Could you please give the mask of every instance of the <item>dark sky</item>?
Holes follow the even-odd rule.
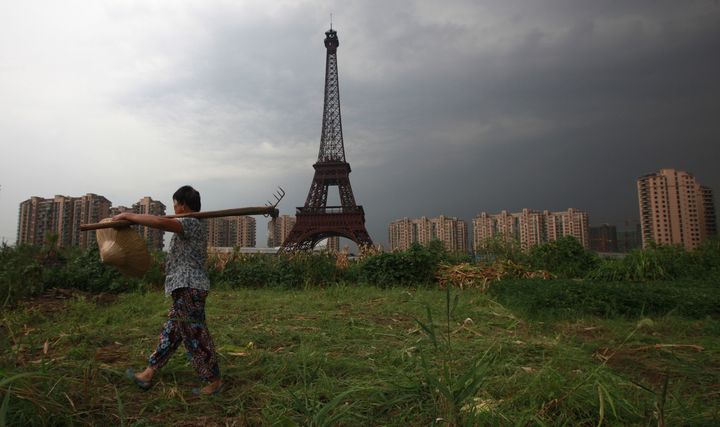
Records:
[[[169,204],[173,190],[188,181],[202,190],[207,210],[261,204],[279,184],[287,190],[283,214],[304,203],[311,181],[320,140],[325,52],[322,42],[331,11],[340,42],[338,53],[344,140],[356,200],[365,207],[368,229],[376,242],[387,243],[387,224],[396,218],[446,214],[470,221],[478,212],[580,208],[589,212],[591,224],[637,219],[636,177],[666,167],[688,170],[702,183],[720,192],[720,119],[720,5],[714,1],[538,2],[485,1],[429,2],[279,2],[269,6],[262,2],[135,5],[90,2],[71,31],[60,10],[37,17],[30,5],[5,15],[0,32],[0,89],[7,95],[0,103],[0,140],[3,146],[0,234],[14,241],[18,203],[32,195],[102,193],[117,204],[130,204],[146,194]],[[39,153],[43,165],[69,153],[86,155],[90,169],[67,168],[60,176],[17,169],[17,160]],[[265,242],[265,220],[258,219],[259,243]],[[23,26],[12,24],[27,15],[36,18]]]

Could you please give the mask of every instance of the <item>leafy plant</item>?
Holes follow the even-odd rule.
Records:
[[[716,237],[703,241],[694,252],[696,258],[696,262],[701,272],[703,272],[705,277],[709,277],[720,278],[720,238]]]
[[[528,254],[528,260],[532,268],[536,270],[543,270],[551,272],[561,278],[582,278],[590,271],[596,267],[599,261],[597,255],[585,249],[576,238],[570,236],[566,236],[554,241],[532,247]]]
[[[526,260],[526,256],[523,252],[518,239],[511,239],[509,240],[502,235],[495,235],[497,236],[490,237],[481,242],[478,248],[476,248],[476,254],[480,260],[486,262],[503,261],[507,260],[515,262],[523,262]]]
[[[447,259],[455,256],[445,250],[441,242],[437,241],[426,247],[416,243],[411,246],[408,250],[388,253],[381,253],[363,260],[360,269],[360,280],[377,286],[386,287],[398,285],[413,286],[432,283],[435,281],[435,275],[440,264]]]

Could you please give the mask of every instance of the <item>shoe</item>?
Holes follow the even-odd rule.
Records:
[[[130,368],[129,367],[126,371],[126,377],[130,379],[140,388],[145,391],[149,390],[152,386],[154,384],[150,381],[144,381],[139,379],[135,376],[135,372]]]
[[[201,392],[202,388],[200,387],[193,388],[192,391],[193,395],[199,396],[208,395],[206,396],[211,396],[219,394],[224,388],[225,387],[225,383],[221,383],[212,393],[208,393],[208,394]]]

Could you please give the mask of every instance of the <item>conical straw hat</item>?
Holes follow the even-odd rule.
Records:
[[[151,262],[151,258],[147,248],[146,242],[136,231],[129,227],[124,227],[120,228],[113,228],[97,229],[96,236],[102,262],[114,267],[127,276],[140,277],[149,269]],[[106,222],[112,220],[108,217],[100,222]]]

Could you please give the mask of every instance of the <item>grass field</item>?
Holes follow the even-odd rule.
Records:
[[[720,320],[712,317],[693,318],[670,315],[648,318],[607,318],[580,316],[531,319],[475,290],[453,291],[449,296],[444,290],[334,286],[323,289],[294,290],[213,290],[208,301],[208,322],[219,351],[222,373],[228,386],[220,396],[196,398],[189,391],[198,383],[181,350],[161,372],[153,389],[144,393],[123,377],[127,367],[142,368],[155,343],[169,304],[160,292],[92,295],[57,291],[2,313],[0,327],[0,423],[7,425],[376,425],[718,425],[720,421]]]

